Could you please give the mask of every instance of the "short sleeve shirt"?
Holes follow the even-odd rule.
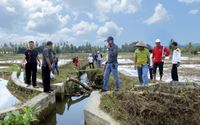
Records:
[[[137,49],[134,54],[134,56],[137,56],[137,60],[136,65],[139,66],[146,64],[147,64],[148,60],[149,53],[148,49],[145,49],[141,51],[142,50]]]
[[[45,58],[48,57],[51,63],[51,65],[53,61],[51,49],[47,48],[46,47],[43,51],[43,55],[42,66],[47,67],[45,66],[49,66],[48,65]]]
[[[38,53],[34,48],[33,50],[27,49],[24,54],[25,54],[25,56],[27,63],[36,64],[37,64],[37,59]]]

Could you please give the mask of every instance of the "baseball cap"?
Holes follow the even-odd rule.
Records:
[[[105,42],[109,42],[110,40],[114,41],[114,38],[111,36],[110,35],[107,39],[106,41],[105,39]]]

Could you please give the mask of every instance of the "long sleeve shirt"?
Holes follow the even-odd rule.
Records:
[[[108,48],[108,59],[107,63],[109,64],[114,63],[118,63],[117,59],[118,57],[118,46],[113,43],[113,46],[110,48]]]
[[[178,48],[173,51],[172,60],[172,64],[177,64],[181,62],[181,50]]]

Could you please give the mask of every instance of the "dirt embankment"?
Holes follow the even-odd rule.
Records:
[[[160,86],[155,89],[151,89],[145,88],[144,90],[119,93],[114,93],[107,95],[103,96],[101,100],[101,108],[110,114],[116,119],[120,121],[122,125],[199,125],[200,121],[200,89],[185,87],[178,88],[176,87],[160,87]]]

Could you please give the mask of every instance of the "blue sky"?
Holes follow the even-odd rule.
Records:
[[[9,42],[22,43],[31,40],[42,42],[41,41],[51,40],[54,42],[58,42],[67,41],[74,44],[79,45],[89,42],[93,45],[101,46],[106,44],[103,42],[106,38],[106,37],[111,35],[115,37],[115,42],[119,45],[132,42],[136,40],[141,40],[152,45],[157,38],[161,39],[163,44],[168,45],[170,39],[172,38],[181,44],[185,44],[189,42],[196,43],[200,43],[200,0],[50,0],[0,0],[0,43]]]

